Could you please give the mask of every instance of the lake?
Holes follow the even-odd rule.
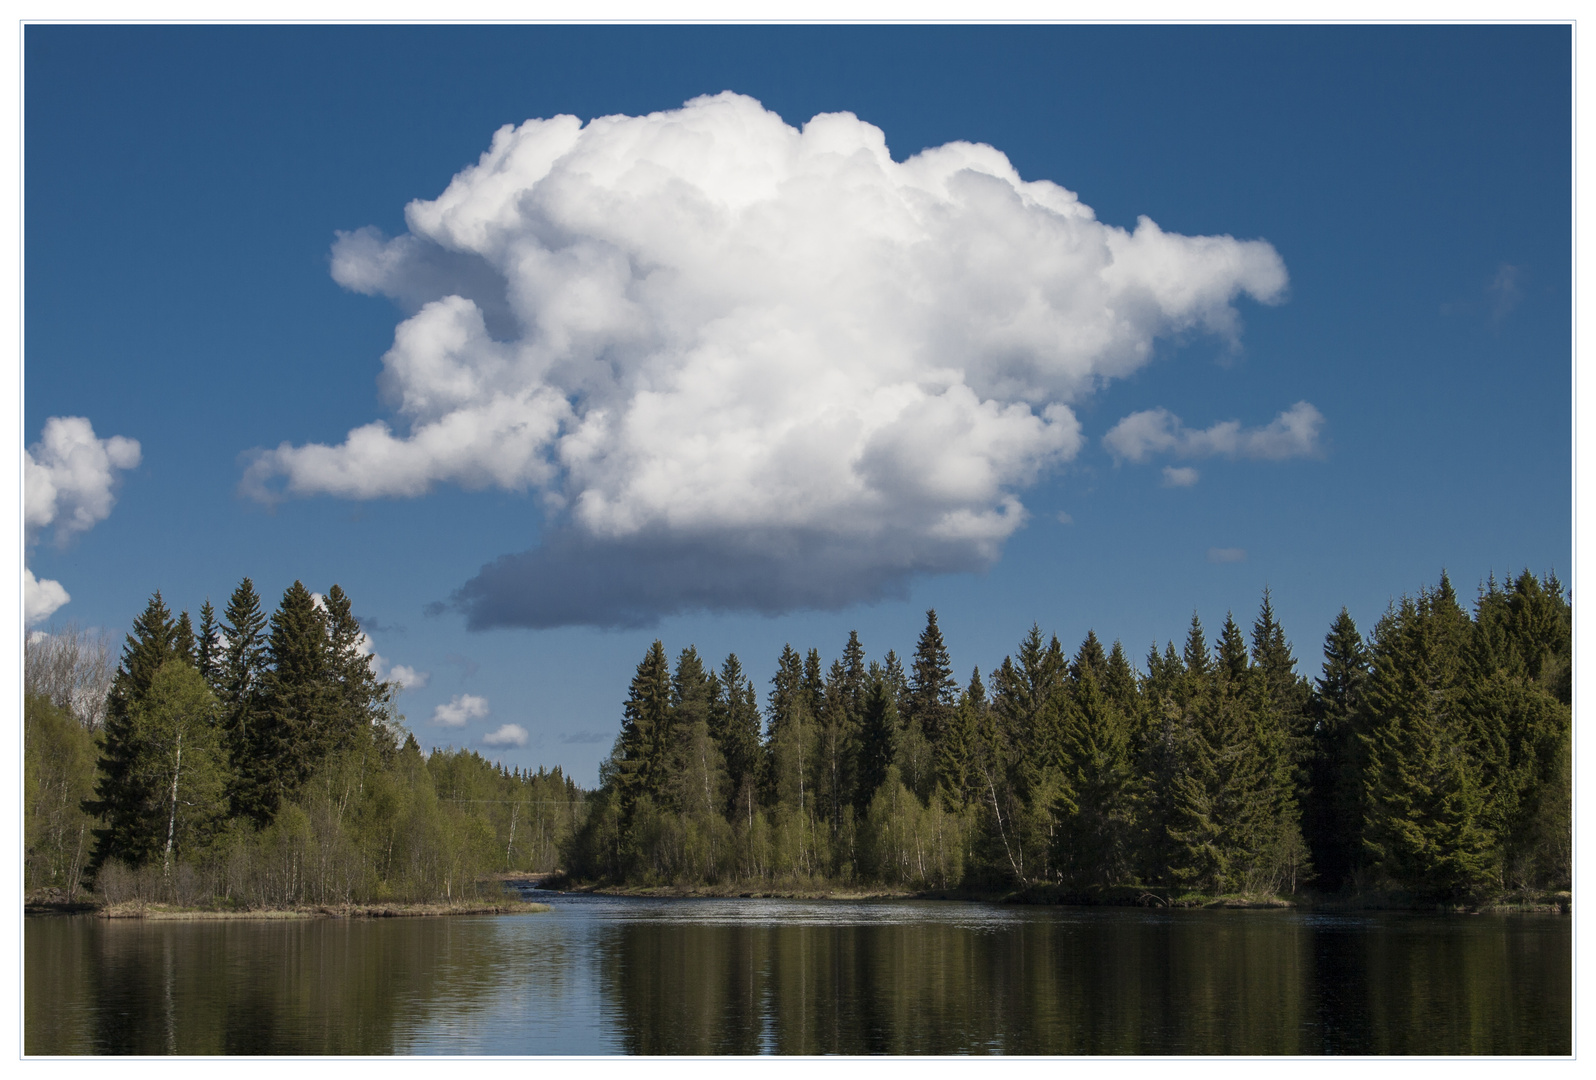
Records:
[[[36,915],[25,920],[25,1053],[40,1054],[1045,1054],[1571,1054],[1571,919],[1547,915],[1458,916],[1290,911],[1043,908],[939,901],[665,900],[538,893],[554,910],[544,914],[355,920],[148,922]]]

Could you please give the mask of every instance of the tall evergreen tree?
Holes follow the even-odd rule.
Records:
[[[250,794],[250,813],[261,825],[272,819],[283,799],[296,791],[326,752],[336,723],[338,702],[332,679],[325,617],[307,588],[297,579],[287,590],[269,621],[266,657],[270,666],[261,681],[261,707],[250,738],[248,776],[240,781]]]
[[[195,667],[214,693],[219,691],[222,668],[222,648],[220,640],[220,628],[216,621],[214,607],[207,598],[201,609],[201,617],[197,632],[195,655]]]
[[[936,613],[933,609],[926,612],[927,623],[918,640],[909,675],[909,695],[901,708],[905,725],[917,724],[935,753],[951,713],[958,690],[945,644],[937,620]]]
[[[1088,659],[1074,665],[1064,725],[1064,786],[1053,807],[1060,818],[1055,856],[1065,879],[1081,885],[1111,886],[1129,879],[1131,867],[1133,767],[1128,724],[1120,710],[1099,687],[1098,665]]]
[[[814,722],[803,662],[789,643],[784,646],[772,684],[768,705],[768,735],[773,772],[772,803],[790,805],[800,813],[806,813],[812,808],[813,790],[808,778],[815,760],[814,739]]]
[[[660,779],[660,738],[670,727],[673,691],[670,668],[662,642],[656,639],[638,666],[624,706],[622,729],[606,767],[604,778],[617,794],[623,822],[629,823],[639,800],[656,794]]]
[[[1487,884],[1495,872],[1493,861],[1494,838],[1487,827],[1483,786],[1479,767],[1468,751],[1467,735],[1458,721],[1454,678],[1461,655],[1449,587],[1413,600],[1406,598],[1378,630],[1368,691],[1372,720],[1370,734],[1361,737],[1366,751],[1364,848],[1376,877],[1398,886],[1453,897],[1469,896]]]
[[[393,695],[393,687],[377,678],[366,636],[352,612],[351,601],[338,584],[333,584],[325,597],[324,619],[326,636],[327,668],[333,699],[330,721],[321,740],[320,757],[345,748],[357,746],[370,739],[374,730],[388,718],[388,707]]]
[[[868,691],[868,672],[865,659],[865,653],[856,631],[851,631],[843,653],[843,684],[852,721],[856,726],[863,714],[865,696]]]
[[[158,590],[136,620],[127,638],[108,698],[94,798],[84,803],[84,811],[102,819],[103,826],[94,830],[95,843],[87,871],[91,879],[111,857],[139,866],[155,851],[157,834],[149,813],[157,798],[142,763],[143,747],[139,727],[139,717],[157,674],[167,662],[181,660],[174,621]]]
[[[1365,735],[1363,693],[1369,662],[1362,638],[1344,606],[1325,637],[1323,667],[1312,701],[1312,745],[1304,811],[1304,829],[1321,888],[1333,891],[1351,881],[1362,859],[1364,745],[1359,735]]]
[[[833,836],[838,834],[843,824],[845,807],[851,804],[855,779],[855,763],[858,734],[850,706],[847,673],[840,659],[831,665],[825,685],[819,720],[819,757],[821,766],[822,812]]]
[[[960,810],[975,797],[974,757],[978,751],[979,732],[988,709],[984,684],[977,666],[966,688],[961,694],[943,734],[937,757],[938,787],[948,808],[955,811]]]
[[[744,674],[736,654],[729,654],[722,667],[720,679],[726,703],[724,727],[717,737],[727,764],[732,814],[743,818],[751,825],[761,783],[762,762],[761,723],[756,690]]]
[[[887,671],[881,665],[871,662],[867,674],[867,685],[859,741],[858,779],[855,791],[855,808],[860,814],[865,810],[886,778],[888,770],[896,758],[899,718]]]
[[[232,594],[224,614],[223,633],[225,640],[217,686],[221,724],[229,756],[232,784],[229,793],[230,814],[262,821],[267,816],[261,796],[263,778],[255,747],[257,730],[264,722],[263,695],[267,661],[265,633],[267,622],[251,580],[246,576]]]
[[[712,865],[716,862],[713,839],[726,798],[727,777],[724,756],[710,733],[710,718],[720,691],[718,679],[704,669],[695,647],[689,646],[680,653],[672,683],[672,728],[664,762],[665,773],[661,803],[682,815],[684,834],[700,847],[707,839],[710,846],[695,857]]]
[[[191,618],[186,610],[181,612],[174,626],[173,640],[175,653],[192,667],[197,661],[195,636]]]

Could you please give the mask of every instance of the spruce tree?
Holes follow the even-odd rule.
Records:
[[[135,866],[143,864],[155,851],[158,835],[151,813],[157,797],[142,761],[143,750],[138,719],[159,670],[170,661],[180,660],[174,620],[157,590],[127,636],[120,664],[109,692],[93,799],[83,802],[84,811],[103,820],[103,826],[94,830],[95,842],[87,873],[92,878],[108,859],[115,858]]]
[[[850,706],[846,671],[840,659],[832,664],[826,680],[819,718],[819,744],[823,813],[833,836],[837,836],[843,821],[843,808],[851,803],[855,781],[854,770],[858,737]]]
[[[367,744],[377,728],[387,720],[394,687],[377,678],[364,633],[352,611],[351,601],[338,584],[333,584],[326,595],[324,614],[328,677],[332,685],[331,716],[318,754],[323,757],[342,750]]]
[[[945,644],[938,625],[935,609],[926,612],[927,623],[918,640],[909,675],[909,696],[902,709],[905,724],[917,724],[935,754],[950,715],[958,689]]]
[[[174,626],[173,639],[175,653],[192,667],[197,663],[197,656],[194,629],[187,610],[181,612]]]
[[[234,591],[224,612],[225,647],[221,657],[217,688],[221,724],[230,762],[231,787],[229,793],[230,814],[260,821],[268,817],[262,798],[262,764],[256,757],[255,738],[264,718],[263,693],[267,659],[265,637],[267,622],[251,580],[246,576]]]
[[[222,650],[219,638],[220,629],[216,621],[214,608],[207,598],[201,609],[201,617],[197,632],[195,655],[195,668],[215,694],[219,692],[222,660]]]
[[[859,739],[858,780],[855,790],[855,809],[862,815],[886,778],[888,770],[896,758],[899,719],[887,672],[882,666],[872,662],[867,673],[867,686]]]
[[[1324,639],[1323,666],[1311,703],[1313,724],[1306,797],[1304,801],[1304,832],[1322,889],[1335,890],[1350,882],[1362,861],[1363,783],[1366,756],[1360,735],[1367,734],[1363,696],[1369,661],[1363,640],[1347,610],[1343,607]]]
[[[1296,662],[1291,646],[1273,612],[1270,590],[1265,588],[1259,612],[1251,634],[1252,662],[1262,681],[1271,706],[1278,714],[1290,740],[1290,755],[1294,765],[1306,762],[1312,753],[1309,705],[1311,690],[1306,680],[1296,672]]]
[[[1089,671],[1100,689],[1107,676],[1108,661],[1100,642],[1094,631],[1089,630],[1087,637],[1083,640],[1070,664],[1068,676],[1072,684],[1078,684]]]
[[[722,667],[720,679],[726,700],[724,726],[717,738],[727,764],[732,814],[750,824],[759,800],[763,754],[761,723],[756,690],[744,674],[737,656],[730,653]]]
[[[937,764],[938,787],[949,810],[959,811],[975,797],[974,757],[977,752],[977,738],[988,707],[985,691],[977,666],[951,715],[938,751]]]
[[[250,736],[248,777],[239,784],[248,792],[250,814],[261,825],[273,819],[282,801],[296,792],[326,751],[336,722],[338,703],[331,670],[325,617],[307,588],[298,579],[287,590],[270,620],[266,652],[269,669],[261,680],[260,710]]]
[[[1083,661],[1074,667],[1064,726],[1064,788],[1053,807],[1059,818],[1055,856],[1066,881],[1079,885],[1111,886],[1129,879],[1132,817],[1131,788],[1133,778],[1128,725],[1125,716],[1100,688],[1097,664]]]
[[[662,642],[656,639],[638,666],[624,706],[622,729],[611,755],[606,771],[610,784],[617,793],[623,823],[629,824],[640,799],[654,797],[660,780],[660,736],[669,728],[673,693],[670,670]]]
[[[844,688],[852,721],[856,726],[863,713],[865,696],[868,690],[868,672],[863,648],[856,631],[850,631],[848,641],[843,652]]]
[[[1366,751],[1364,848],[1376,877],[1399,887],[1455,899],[1471,895],[1489,884],[1496,871],[1479,764],[1469,752],[1467,733],[1459,722],[1454,678],[1460,657],[1453,599],[1442,590],[1414,601],[1404,597],[1394,616],[1384,621],[1377,636],[1368,694],[1372,717],[1371,732],[1360,737]]]
[[[720,691],[717,679],[705,670],[695,647],[689,646],[680,653],[672,682],[672,703],[671,742],[664,760],[666,774],[661,803],[684,816],[684,832],[701,838],[714,835],[714,819],[718,819],[726,798],[727,778],[724,757],[710,733],[710,718]]]

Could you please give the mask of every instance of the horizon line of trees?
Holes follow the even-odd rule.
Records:
[[[269,616],[246,577],[219,617],[207,600],[196,627],[185,610],[174,618],[158,590],[135,622],[107,686],[105,650],[76,632],[30,642],[25,683],[25,880],[29,892],[50,888],[71,902],[88,885],[105,899],[160,899],[188,903],[218,900],[253,907],[397,900],[451,900],[476,893],[479,882],[496,871],[554,869],[558,843],[580,818],[584,793],[558,768],[533,773],[486,761],[473,751],[437,750],[425,756],[393,706],[394,686],[378,679],[348,597],[336,584],[320,597],[296,580]]]
[[[1571,887],[1571,601],[1559,580],[1525,571],[1507,585],[1483,584],[1470,616],[1447,578],[1393,604],[1365,639],[1344,608],[1324,638],[1322,673],[1311,683],[1302,674],[1266,591],[1248,636],[1230,615],[1212,643],[1195,613],[1182,646],[1153,647],[1138,670],[1117,641],[1108,649],[1090,632],[1071,656],[1036,626],[986,679],[957,680],[933,609],[907,665],[893,652],[869,663],[856,632],[828,667],[816,649],[784,648],[763,705],[735,653],[714,670],[688,645],[672,664],[657,640],[639,664],[624,705],[621,728],[583,822],[562,849],[565,868],[577,878],[618,882],[867,881],[945,888],[961,885],[1049,886],[1080,893],[1127,887],[1210,894],[1384,888],[1423,898],[1458,899],[1516,890]]]

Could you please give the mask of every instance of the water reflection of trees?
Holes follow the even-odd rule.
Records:
[[[1561,944],[1562,970],[1568,971],[1567,934],[1533,938],[1527,950],[1498,932],[1443,931],[1432,938],[1316,925],[1272,912],[1195,912],[1170,914],[1109,913],[1007,920],[981,930],[938,921],[852,925],[806,923],[738,926],[649,922],[618,924],[602,939],[600,963],[605,996],[618,1009],[621,1043],[629,1053],[941,1054],[958,1053],[1078,1054],[1567,1053],[1568,1001],[1546,1013],[1548,987],[1541,961]]]
[[[843,920],[777,904],[762,923],[664,918],[562,918],[180,923],[113,923],[92,919],[28,919],[26,929],[25,1049],[28,1053],[371,1054],[436,1051],[591,1053],[613,1048],[636,1054],[786,1053],[1237,1054],[1408,1053],[1568,1054],[1571,1049],[1570,926],[1561,918],[1367,916],[1306,918],[1290,913],[1027,910],[899,904],[854,908]]]
[[[27,966],[26,1049],[28,1053],[237,1054],[379,1054],[406,1051],[410,1037],[440,1013],[455,1019],[490,1006],[516,975],[513,955],[495,946],[494,935],[483,923],[452,919],[169,922],[113,922],[79,919],[31,922]],[[545,954],[547,984],[558,992],[559,975],[570,959]]]

